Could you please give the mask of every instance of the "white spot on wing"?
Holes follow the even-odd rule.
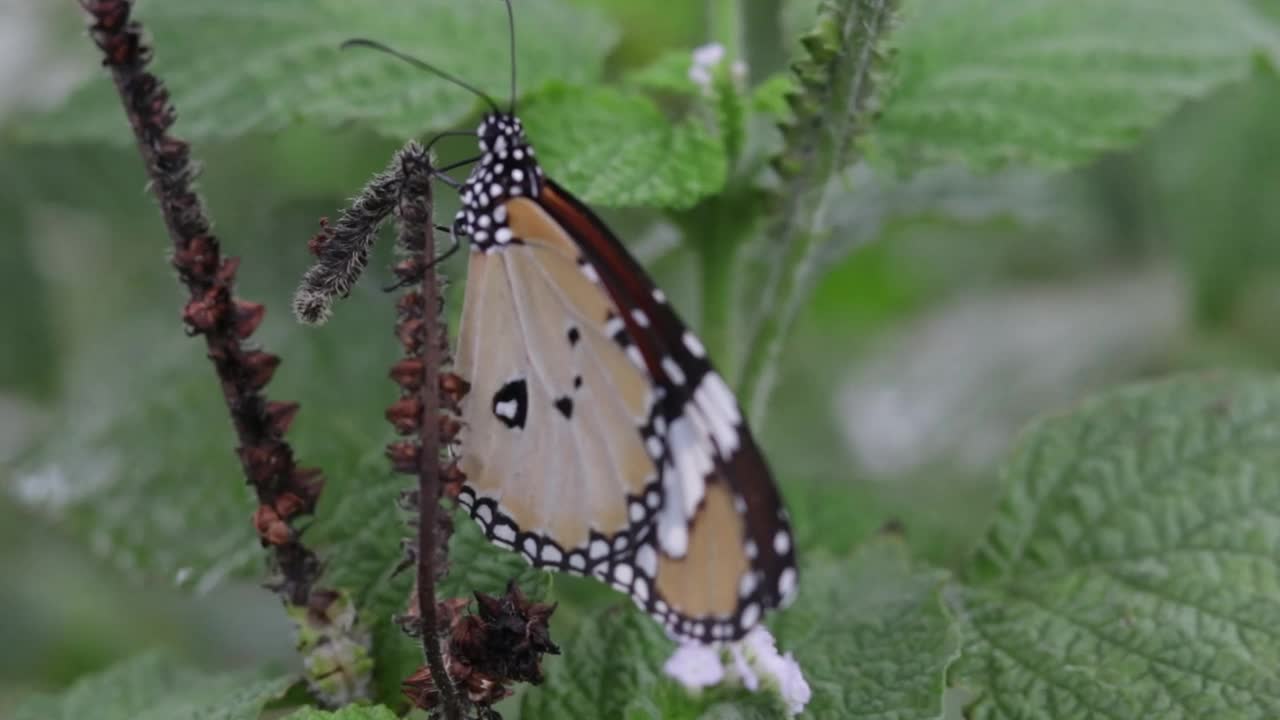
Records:
[[[658,562],[656,552],[652,545],[646,544],[637,549],[635,561],[637,566],[644,575],[651,577],[656,575]]]
[[[629,565],[624,563],[615,566],[613,573],[615,579],[628,587],[634,578],[632,567]]]
[[[778,589],[784,603],[788,603],[794,596],[796,588],[796,572],[794,568],[788,567],[780,575],[779,580]]]
[[[683,385],[686,381],[686,377],[683,371],[677,362],[669,355],[664,355],[661,361],[663,371],[674,384],[679,385]]]
[[[609,549],[608,545],[604,540],[596,539],[591,542],[589,552],[592,559],[597,559],[602,558],[608,555]]]
[[[786,555],[790,548],[790,538],[788,532],[783,529],[779,529],[775,535],[773,542],[775,553],[780,556]]]
[[[665,552],[675,558],[683,557],[687,553],[688,537],[687,526],[682,522],[677,523],[669,522],[664,523],[660,519],[659,528],[659,539]]]
[[[754,626],[759,619],[760,615],[760,607],[755,603],[749,603],[743,610],[740,617],[740,624],[743,629],[748,629]]]
[[[614,336],[625,329],[625,323],[621,318],[615,315],[608,318],[605,324],[605,330],[608,335]],[[584,265],[584,267],[591,267],[588,265]]]
[[[683,335],[683,341],[686,347],[693,356],[697,358],[703,358],[706,354],[705,348],[697,337],[691,332],[686,330]]]
[[[716,396],[715,386],[724,384],[713,371],[704,376],[694,394],[692,407],[685,410],[693,417],[703,419],[718,448],[720,457],[729,458],[739,445],[735,407],[732,415],[725,412],[723,404]]]
[[[643,606],[647,605],[649,598],[649,592],[648,581],[643,577],[636,578],[631,590],[636,600]]]
[[[513,545],[516,538],[516,533],[514,529],[511,525],[504,523],[500,523],[493,527],[493,536],[498,539],[503,541],[509,545]]]
[[[504,418],[512,421],[516,416],[518,405],[517,400],[512,400],[499,402],[495,406],[495,413]]]
[[[668,436],[668,445],[676,471],[673,475],[672,487],[668,487],[668,497],[679,497],[685,517],[692,517],[703,496],[705,488],[705,478],[714,466],[705,441],[691,416],[685,415],[672,422]]]

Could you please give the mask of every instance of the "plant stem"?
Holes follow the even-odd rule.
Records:
[[[726,62],[730,62],[742,59],[744,28],[742,10],[739,0],[708,0],[708,14],[709,36],[712,41],[720,43],[725,49]]]
[[[721,195],[706,200],[680,218],[684,236],[698,254],[700,289],[700,337],[711,358],[716,359],[722,372],[737,365],[732,359],[735,349],[731,346],[733,286],[732,271],[739,239],[734,231],[741,223],[731,222],[735,211],[743,207],[732,202],[732,189],[727,187]],[[742,57],[744,29],[742,10],[739,0],[708,0],[707,9],[709,39],[722,45],[726,51],[725,66]],[[728,148],[731,172],[736,149]]]
[[[190,295],[182,316],[190,333],[204,336],[239,443],[237,450],[246,477],[260,501],[253,523],[265,547],[270,547],[276,576],[271,585],[287,604],[307,607],[321,569],[317,555],[303,544],[293,522],[312,513],[324,482],[317,471],[297,467],[291,447],[283,438],[299,407],[295,403],[268,402],[262,392],[281,360],[275,355],[244,345],[266,313],[263,306],[233,297],[237,259],[224,258],[193,181],[195,175],[189,144],[168,132],[177,116],[164,83],[147,69],[152,52],[144,43],[141,25],[131,18],[131,0],[82,0],[81,5],[94,21],[89,33],[103,54],[134,135],[173,246],[172,263]]]
[[[440,693],[445,717],[449,720],[461,720],[462,714],[456,689],[447,671],[440,646],[435,594],[437,525],[441,492],[440,469],[441,446],[438,419],[441,413],[440,394],[440,368],[444,361],[443,352],[446,340],[441,330],[441,290],[437,271],[429,265],[435,256],[430,159],[420,145],[412,142],[401,154],[403,173],[400,208],[401,246],[419,254],[423,268],[420,288],[422,329],[421,341],[423,373],[419,396],[421,410],[419,426],[418,493],[419,508],[418,551],[416,574],[423,649],[435,686]]]
[[[804,306],[816,278],[826,242],[831,233],[826,217],[833,179],[856,159],[856,142],[869,124],[868,107],[874,85],[874,70],[880,58],[879,44],[889,29],[896,0],[847,0],[823,13],[819,32],[808,39],[828,46],[797,70],[797,81],[804,90],[794,106],[798,117],[784,132],[786,147],[775,165],[787,181],[782,190],[782,208],[764,241],[778,250],[762,254],[766,279],[760,292],[761,310],[747,342],[739,396],[754,427],[761,429],[776,376],[777,367],[787,336]]]

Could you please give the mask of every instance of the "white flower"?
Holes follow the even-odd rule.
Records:
[[[726,51],[723,45],[713,42],[696,48],[693,52],[693,60],[695,65],[700,65],[706,67],[712,67],[719,64],[724,58]]]
[[[663,665],[664,673],[678,681],[688,689],[694,690],[717,684],[723,679],[725,672],[719,653],[715,648],[695,644],[681,645]]]
[[[713,70],[725,60],[726,50],[724,46],[718,43],[709,43],[695,49],[692,54],[692,63],[688,75],[690,79],[704,90],[709,91],[713,80]],[[730,74],[737,83],[741,84],[745,82],[748,71],[747,65],[742,60],[735,60],[730,66]]]
[[[725,681],[740,684],[754,693],[762,688],[776,690],[785,702],[790,718],[799,714],[811,698],[811,690],[791,652],[779,654],[773,636],[762,626],[757,626],[739,642],[729,645],[726,652],[695,644],[681,646],[664,665],[664,672],[690,689],[699,689]]]
[[[689,78],[696,84],[705,89],[709,89],[712,79],[712,70],[723,61],[726,52],[724,46],[718,43],[711,43],[699,47],[694,50],[692,56],[692,64],[689,70]]]
[[[793,716],[801,712],[811,698],[811,690],[803,676],[801,669],[790,652],[780,656],[773,638],[766,628],[758,626],[732,648],[735,659],[734,671],[741,679],[744,686],[753,691],[759,685],[777,688],[787,706],[789,714]]]

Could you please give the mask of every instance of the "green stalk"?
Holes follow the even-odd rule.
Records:
[[[700,336],[710,355],[723,368],[736,367],[731,357],[730,333],[732,296],[732,274],[738,237],[734,232],[741,224],[733,222],[731,190],[727,188],[725,192],[707,200],[677,218],[687,241],[698,253],[700,289]],[[709,39],[722,45],[726,50],[723,68],[724,79],[728,79],[728,66],[742,56],[744,27],[741,0],[708,0],[707,10]],[[729,153],[737,152],[730,142],[728,149]]]
[[[744,28],[742,11],[739,0],[708,0],[708,14],[709,36],[712,41],[720,43],[726,50],[726,62],[732,62],[742,58]]]
[[[758,296],[760,311],[745,345],[745,363],[739,385],[740,399],[755,427],[761,428],[785,341],[816,280],[819,262],[831,232],[826,221],[831,182],[858,157],[856,142],[870,124],[870,108],[876,70],[881,58],[879,46],[890,28],[895,0],[845,0],[826,5],[815,30],[802,39],[809,57],[793,66],[799,90],[789,98],[794,118],[784,129],[785,147],[773,164],[783,179],[774,220],[764,242],[756,270],[764,276]]]

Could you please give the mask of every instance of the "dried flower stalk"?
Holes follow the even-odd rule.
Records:
[[[193,184],[196,173],[188,143],[168,133],[177,115],[164,84],[146,69],[153,53],[143,42],[141,25],[131,19],[131,0],[80,0],[92,20],[90,36],[102,52],[132,128],[173,246],[172,263],[190,294],[182,315],[190,334],[204,336],[239,442],[237,451],[248,482],[254,487],[260,504],[252,519],[263,545],[272,548],[273,587],[288,604],[306,606],[321,568],[318,557],[301,542],[294,521],[313,512],[324,483],[319,470],[298,467],[284,436],[299,408],[296,403],[271,402],[261,393],[280,363],[279,357],[244,344],[263,320],[264,306],[233,297],[233,288],[238,259],[221,257],[219,245]]]

